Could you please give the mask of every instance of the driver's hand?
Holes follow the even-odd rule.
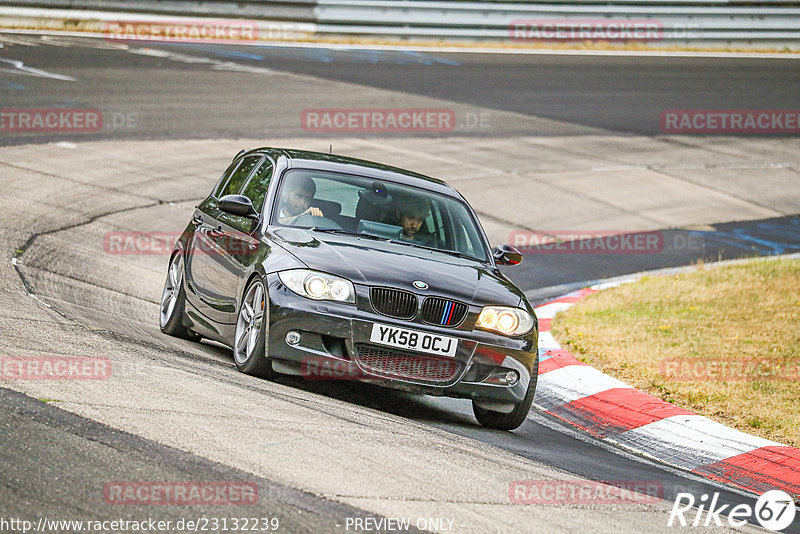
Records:
[[[321,210],[317,207],[310,207],[303,213],[319,217],[323,217],[323,214]]]

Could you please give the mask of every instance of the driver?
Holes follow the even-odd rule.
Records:
[[[282,194],[282,206],[278,214],[278,220],[281,224],[290,225],[294,223],[296,219],[304,215],[309,215],[323,217],[323,212],[317,207],[310,206],[316,192],[316,186],[313,180],[309,176],[304,176],[299,179],[293,180],[291,184],[287,184]]]
[[[400,238],[405,241],[410,241],[427,246],[433,246],[434,242],[433,234],[422,228],[425,219],[430,215],[430,208],[425,200],[417,198],[407,198],[400,202],[395,213],[396,220],[399,226],[403,228]]]

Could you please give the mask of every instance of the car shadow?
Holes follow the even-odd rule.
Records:
[[[482,428],[474,418],[469,400],[415,394],[352,380],[310,380],[302,377],[285,374],[279,374],[271,381],[285,386],[320,395],[416,421],[439,426],[473,428]],[[201,343],[204,357],[214,359],[217,363],[225,361],[235,368],[232,351],[218,342],[205,339]]]
[[[272,380],[280,384],[380,411],[386,413],[421,422],[459,426],[474,426],[478,424],[472,416],[469,401],[465,400],[415,394],[355,381],[335,380],[308,380],[301,377],[286,375],[280,375]],[[464,411],[454,411],[451,406],[455,402],[464,404]]]

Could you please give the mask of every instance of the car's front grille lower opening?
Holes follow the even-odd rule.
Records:
[[[467,305],[456,301],[435,297],[427,297],[423,303],[421,316],[423,321],[430,324],[452,327],[459,325],[464,319],[468,309]]]
[[[386,288],[372,288],[370,294],[373,307],[379,313],[389,316],[402,319],[409,319],[413,318],[417,310],[417,297],[412,293],[404,291]]]
[[[328,353],[338,358],[349,359],[348,353],[345,340],[341,338],[325,335],[321,335],[323,347]]]
[[[355,357],[367,371],[375,374],[402,379],[435,383],[447,383],[453,381],[458,375],[461,366],[455,359],[391,350],[364,344],[357,344]]]

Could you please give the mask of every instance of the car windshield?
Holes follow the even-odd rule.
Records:
[[[487,250],[478,224],[465,204],[457,199],[426,190],[367,177],[331,172],[295,169],[285,172],[279,188],[271,222],[275,225],[309,228],[321,231],[362,235],[405,245],[438,250],[483,261],[488,261]]]

